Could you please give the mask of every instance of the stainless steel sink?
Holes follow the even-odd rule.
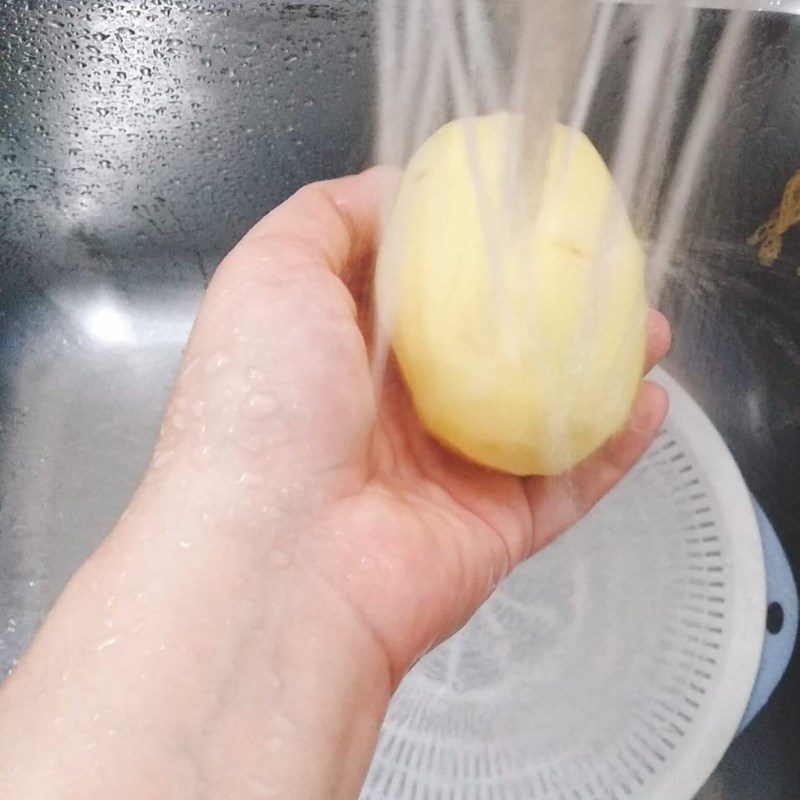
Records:
[[[0,674],[12,668],[68,576],[112,525],[142,472],[202,289],[220,257],[255,220],[304,182],[356,170],[368,162],[373,132],[374,50],[372,3],[364,0],[0,0]],[[679,325],[673,369],[697,395],[724,433],[754,490],[774,522],[796,568],[800,566],[800,281],[800,237],[789,237],[783,261],[769,273],[759,268],[741,243],[780,199],[781,186],[800,165],[800,109],[793,95],[800,82],[800,26],[792,15],[762,15],[754,23],[753,60],[770,80],[746,86],[745,98],[727,127],[722,145],[740,148],[742,169],[725,187],[710,187],[717,222],[709,227],[708,246],[686,261],[691,290],[677,283],[664,300]],[[775,698],[741,739],[701,795],[702,800],[786,800],[800,796],[796,759],[800,733],[800,661],[796,657]],[[596,138],[603,141],[619,104],[620,76],[611,68],[594,122]],[[702,26],[712,41],[723,12],[703,12]]]
[[[220,257],[254,221],[305,182],[357,169],[366,163],[371,139],[371,48],[369,7],[363,3],[8,2],[0,2],[0,230],[2,269],[0,276],[0,448],[2,452],[0,523],[0,671],[11,667],[70,573],[102,537],[122,509],[146,462],[166,396],[204,286]]]

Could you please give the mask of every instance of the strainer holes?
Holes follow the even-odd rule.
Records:
[[[644,781],[637,769],[630,763],[623,753],[619,752],[617,755],[618,759],[625,769],[627,773],[640,787],[644,785]]]
[[[785,616],[783,606],[778,602],[773,602],[769,604],[767,611],[767,629],[770,634],[774,635],[778,635],[783,629],[785,621]]]
[[[639,714],[635,714],[634,717],[652,736],[651,738],[647,738],[638,731],[634,730],[633,734],[637,741],[658,760],[663,763],[666,762],[666,756],[661,752],[657,748],[653,741],[653,737],[657,739],[659,736],[658,729],[650,720],[643,717]]]
[[[609,787],[604,776],[598,773],[595,777],[600,790],[601,790],[603,800],[620,800],[615,790]]]
[[[626,739],[625,744],[628,751],[642,768],[643,768],[651,775],[655,774],[655,769],[645,756],[641,753]]]
[[[706,680],[706,681],[710,681],[712,677],[711,673],[700,669],[695,669],[694,674]]]
[[[400,779],[398,789],[394,797],[401,797],[405,794],[405,790],[407,777],[405,771],[400,774]]]
[[[675,743],[670,739],[663,735],[659,737],[660,740],[669,750],[674,751],[676,747]]]
[[[662,699],[660,697],[656,702],[665,711],[673,716],[677,717],[683,721],[691,724],[691,718],[687,718],[686,715]],[[673,720],[664,719],[664,721],[670,728],[673,731],[682,737],[685,735],[685,731],[678,723]]]

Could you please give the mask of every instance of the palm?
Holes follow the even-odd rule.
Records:
[[[406,663],[462,624],[513,566],[532,552],[533,526],[525,481],[478,468],[445,451],[420,427],[401,381],[395,373],[388,379],[368,451],[364,483],[357,495],[332,509],[337,518],[337,530],[347,530],[351,556],[344,565],[353,587],[350,599],[369,622],[397,665]],[[368,520],[367,526],[353,525],[351,520]],[[347,524],[339,524],[342,512],[348,517]]]
[[[473,465],[439,445],[421,426],[404,383],[392,363],[384,381],[368,448],[363,455],[363,484],[343,505],[346,522],[340,519],[342,505],[336,504],[331,512],[337,517],[336,530],[347,531],[350,557],[342,564],[353,587],[350,598],[387,648],[394,663],[404,665],[428,649],[432,643],[456,630],[479,606],[508,572],[579,519],[630,467],[646,447],[660,422],[661,407],[656,401],[651,425],[619,437],[569,477],[521,479]],[[354,364],[339,365],[344,374],[368,374],[369,366],[363,349]],[[369,519],[367,527],[351,524],[353,519]],[[363,406],[355,397],[354,408]]]

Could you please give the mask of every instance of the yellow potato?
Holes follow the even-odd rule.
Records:
[[[644,286],[644,256],[606,166],[589,139],[560,125],[554,130],[538,204],[518,194],[516,203],[508,203],[510,180],[522,172],[509,167],[508,153],[516,130],[516,117],[502,114],[449,123],[428,140],[411,161],[402,180],[379,257],[377,283],[379,308],[394,321],[393,346],[421,421],[439,441],[477,463],[519,476],[560,474],[588,456],[624,425],[637,392],[644,364],[646,304]]]

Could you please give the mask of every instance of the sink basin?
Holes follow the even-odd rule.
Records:
[[[357,170],[368,162],[373,138],[374,70],[373,5],[361,0],[199,0],[164,3],[147,0],[0,0],[0,463],[0,675],[11,669],[69,576],[114,523],[142,473],[201,293],[220,258],[257,219],[303,183]],[[800,109],[793,97],[799,79],[800,25],[792,15],[762,15],[755,20],[753,58],[769,81],[750,85],[723,142],[739,148],[743,170],[711,200],[717,216],[705,246],[686,259],[687,283],[672,284],[664,299],[679,328],[671,369],[697,397],[724,434],[752,489],[770,515],[796,569],[800,566],[800,356],[799,236],[788,238],[782,261],[769,273],[757,265],[741,243],[778,203],[783,184],[800,165]],[[700,800],[780,800],[800,796],[796,758],[800,732],[800,661],[796,657],[775,698],[733,747]],[[611,68],[605,78],[604,113],[593,121],[598,141],[619,102],[619,75]],[[703,12],[702,25],[712,37],[724,12]]]
[[[205,284],[219,259],[257,219],[304,182],[357,170],[366,163],[371,143],[371,51],[369,7],[362,3],[194,3],[191,11],[179,4],[83,2],[16,3],[0,1],[0,38],[10,70],[0,72],[0,233],[2,268],[0,275],[0,453],[0,672],[10,669],[70,574],[109,529],[124,506],[146,464],[180,355]]]

